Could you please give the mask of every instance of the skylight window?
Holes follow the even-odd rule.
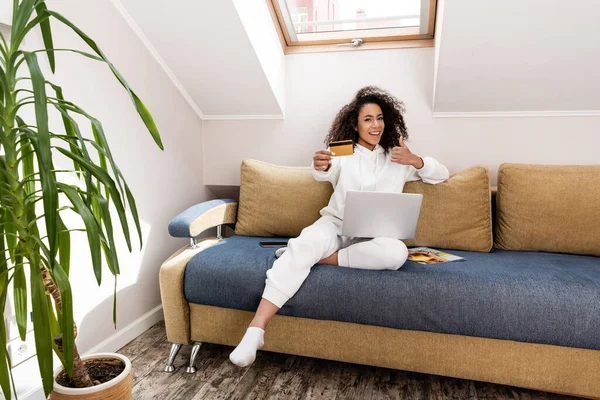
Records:
[[[270,0],[287,49],[302,47],[324,45],[358,47],[371,42],[392,42],[421,40],[432,46],[436,0]]]

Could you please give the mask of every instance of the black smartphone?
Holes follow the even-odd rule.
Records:
[[[268,242],[261,242],[259,243],[261,247],[276,247],[287,246],[287,241],[270,241]]]

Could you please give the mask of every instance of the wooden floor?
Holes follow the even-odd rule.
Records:
[[[131,359],[133,367],[133,399],[249,399],[358,399],[426,399],[439,400],[443,399],[464,400],[469,399],[562,400],[579,398],[512,387],[397,370],[261,351],[258,352],[256,361],[250,367],[238,368],[229,361],[228,356],[234,347],[203,343],[195,363],[198,371],[194,374],[186,374],[185,369],[189,361],[191,346],[183,346],[175,361],[176,372],[170,374],[162,372],[171,347],[166,338],[164,322],[160,322],[118,351]]]

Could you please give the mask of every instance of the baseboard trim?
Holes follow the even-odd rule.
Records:
[[[203,117],[204,120],[283,120],[285,115],[206,115],[206,113]]]
[[[161,304],[143,315],[125,327],[90,349],[83,354],[84,356],[95,353],[108,352],[115,352],[137,337],[158,322],[164,319],[163,308]],[[43,390],[41,385],[18,397],[22,400],[41,400],[45,399]],[[37,360],[34,365],[37,369]]]
[[[533,117],[596,117],[600,116],[600,110],[574,110],[572,111],[518,111],[496,112],[432,112],[432,118],[510,118]]]
[[[83,354],[86,355],[105,352],[115,352],[140,335],[158,322],[164,319],[162,304],[161,304],[143,315],[125,327],[90,349]]]

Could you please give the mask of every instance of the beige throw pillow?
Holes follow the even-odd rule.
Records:
[[[291,167],[275,165],[255,160],[246,159],[242,161],[241,174],[240,194],[235,232],[239,235],[252,236],[276,236],[297,237],[303,228],[310,225],[320,218],[319,211],[327,205],[333,191],[331,183],[315,181],[311,173],[311,167]]]
[[[424,246],[436,248],[489,252],[493,245],[492,230],[491,201],[490,181],[488,170],[485,166],[475,166],[451,175],[447,181],[435,185],[427,184],[421,181],[407,182],[404,188],[404,193],[418,193],[423,194],[423,201],[415,238],[411,240],[404,241],[407,246]]]
[[[496,209],[497,217],[495,231],[495,247],[510,250],[543,251],[593,255],[600,256],[600,165],[592,166],[565,166],[514,164],[500,164],[498,176],[498,190],[496,200]]]

